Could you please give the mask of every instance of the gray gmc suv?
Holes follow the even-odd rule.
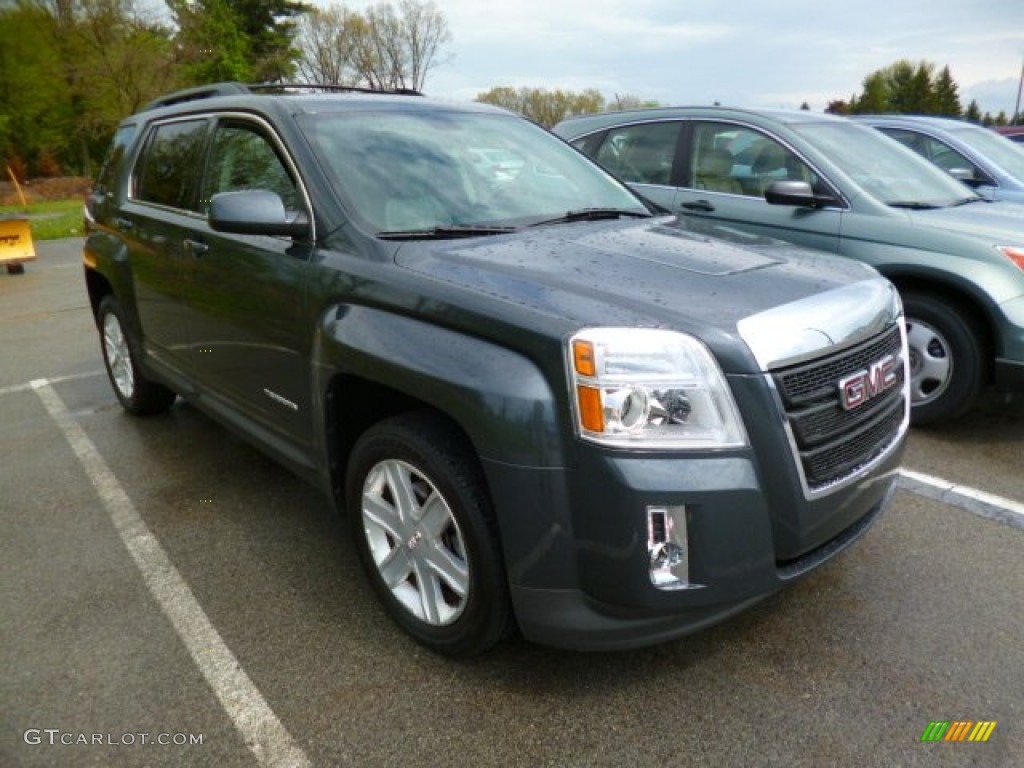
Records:
[[[731,616],[833,558],[874,522],[890,497],[909,419],[906,333],[899,297],[891,284],[866,265],[653,213],[625,186],[543,129],[501,110],[410,95],[221,85],[169,95],[123,122],[88,204],[85,279],[114,393],[126,411],[143,416],[169,409],[178,396],[233,429],[321,490],[346,516],[368,578],[395,622],[427,647],[450,656],[481,652],[516,626],[529,640],[572,648],[624,648],[673,638]]]

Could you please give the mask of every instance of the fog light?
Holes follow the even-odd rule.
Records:
[[[667,507],[651,506],[647,508],[648,524],[648,541],[649,571],[652,584],[659,589],[669,590],[697,588],[703,585],[690,583],[689,564],[689,556],[685,506]]]

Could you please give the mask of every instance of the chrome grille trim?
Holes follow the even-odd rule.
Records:
[[[838,491],[884,461],[899,445],[909,426],[910,413],[909,372],[905,323],[901,317],[897,323],[879,335],[852,348],[848,346],[811,362],[774,369],[764,376],[776,399],[805,497],[810,500]],[[844,412],[839,405],[838,380],[880,356],[894,351],[900,357],[902,378],[898,385],[859,408]]]

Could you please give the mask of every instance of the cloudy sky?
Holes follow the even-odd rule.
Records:
[[[860,92],[864,76],[901,58],[950,66],[965,107],[973,97],[983,112],[1013,111],[1024,57],[1024,0],[434,0],[447,19],[453,38],[447,50],[451,59],[430,73],[425,90],[433,96],[470,100],[483,91],[499,85],[573,89],[597,88],[609,98],[617,94],[629,94],[667,104],[722,104],[738,106],[798,108],[804,100],[818,112],[831,100]],[[359,10],[372,3],[361,0],[345,0],[344,6]],[[314,0],[321,7],[335,0]]]

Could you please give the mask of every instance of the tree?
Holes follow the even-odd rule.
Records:
[[[400,0],[397,8],[389,3],[381,3],[370,7],[365,11],[363,33],[355,36],[355,55],[353,64],[362,82],[371,87],[382,89],[410,89],[422,92],[428,73],[442,62],[438,57],[444,44],[450,42],[451,37],[446,18],[433,2],[417,0]]]
[[[604,97],[596,89],[589,89],[579,92],[523,87],[516,89],[506,86],[494,88],[477,96],[476,101],[504,107],[549,128],[566,118],[574,115],[601,112],[605,107]]]
[[[974,122],[980,122],[982,118],[982,115],[977,101],[972,99],[967,108],[963,116],[969,121]]]
[[[57,0],[50,2],[22,2],[0,10],[4,41],[0,49],[0,155],[22,158],[30,173],[66,171],[90,174],[92,163],[103,151],[117,121],[177,82],[168,29],[146,17],[131,0]]]
[[[662,106],[659,102],[651,100],[644,100],[637,96],[630,94],[615,94],[611,102],[608,103],[607,107],[609,111],[620,111],[638,109],[656,108]]]
[[[308,11],[309,6],[288,0],[166,0],[178,27],[176,42],[182,59],[186,82],[196,85],[225,80],[280,82],[289,79],[294,72],[299,52],[291,43],[297,29],[295,18]]]
[[[306,82],[324,85],[328,84],[359,85],[362,76],[355,65],[361,38],[367,34],[366,21],[361,14],[349,10],[340,5],[322,9],[315,9],[303,17],[299,25],[298,37],[301,53],[297,63],[300,76]]]
[[[885,71],[879,70],[867,76],[863,82],[864,91],[860,97],[851,99],[851,112],[858,114],[868,114],[884,112],[890,110],[890,94],[889,79]]]
[[[941,70],[934,83],[934,96],[933,107],[936,114],[959,118],[962,112],[957,83],[953,79],[948,65]]]

